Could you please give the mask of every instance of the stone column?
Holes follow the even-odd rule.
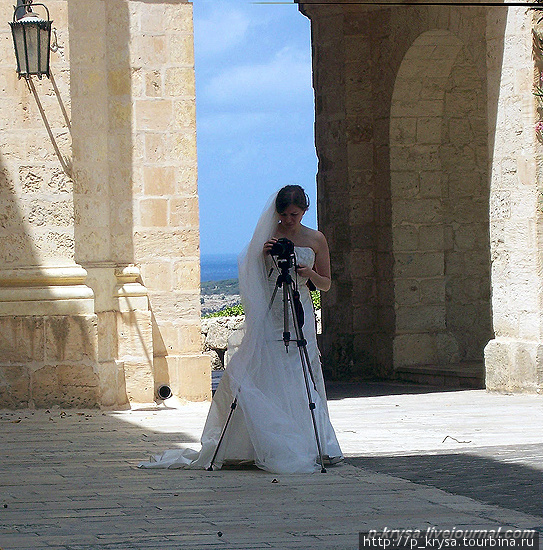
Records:
[[[493,36],[494,20],[489,16],[488,37],[488,72],[500,79],[499,89],[489,91],[489,95],[497,106],[495,127],[490,128],[491,140],[492,173],[490,205],[490,224],[492,267],[492,300],[494,337],[485,348],[486,389],[501,391],[541,391],[543,387],[543,337],[542,266],[541,261],[542,233],[541,148],[535,126],[539,118],[534,95],[534,82],[539,85],[542,68],[538,37],[542,29],[535,25],[536,41],[532,35],[533,23],[541,16],[522,8],[508,8],[505,34],[505,48],[501,65],[497,61],[493,48],[499,37]],[[536,63],[535,72],[532,51],[534,42]]]
[[[311,19],[316,115],[316,147],[319,160],[318,187],[319,227],[326,235],[330,243],[333,282],[331,290],[323,296],[323,334],[321,344],[323,355],[323,367],[327,376],[338,379],[362,378],[385,374],[391,370],[394,317],[392,269],[392,242],[390,204],[390,187],[388,183],[388,121],[391,90],[388,67],[372,59],[377,31],[388,24],[389,11],[356,4],[344,5],[333,2],[316,4],[302,3],[299,8]]]
[[[100,341],[99,351],[105,392],[124,378],[128,399],[137,402],[153,401],[158,386],[169,383],[176,395],[191,399],[205,399],[210,396],[209,359],[200,353],[199,244],[195,123],[195,107],[192,5],[186,1],[154,3],[120,0],[105,3],[100,0],[74,0],[70,5],[70,33],[74,53],[77,44],[83,44],[72,57],[73,90],[74,134],[74,167],[78,183],[76,206],[76,257],[89,273],[89,280],[96,295],[96,306],[100,321],[100,333],[117,335]]]
[[[35,101],[24,80],[17,80],[15,57],[10,29],[7,23],[0,31],[0,240],[0,379],[0,407],[39,406],[96,406],[100,401],[100,395],[97,359],[97,327],[93,304],[93,293],[86,283],[86,271],[74,262],[74,246],[72,181],[62,169],[48,136]],[[47,2],[54,19],[59,47],[51,56],[53,72],[63,102],[69,112],[70,94],[67,7],[65,0]],[[34,78],[35,87],[62,155],[70,158],[70,135],[51,81]],[[12,20],[13,2],[2,0],[0,4],[0,18],[6,22]],[[41,14],[41,6],[34,9]]]
[[[133,165],[134,199],[134,256],[141,269],[141,281],[148,290],[151,310],[155,377],[168,382],[176,395],[195,400],[210,398],[210,358],[201,354],[200,318],[199,215],[197,184],[196,127],[192,4],[186,1],[157,3],[131,2],[132,36],[130,51],[132,82],[134,152]]]

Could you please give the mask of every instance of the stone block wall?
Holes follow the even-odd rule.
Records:
[[[52,56],[52,70],[71,121],[71,133],[68,129],[49,80],[34,81],[61,151],[71,165],[71,178],[63,172],[24,80],[18,81],[9,26],[0,32],[0,66],[2,93],[0,100],[1,149],[0,154],[0,260],[0,319],[8,333],[19,334],[18,342],[36,340],[28,326],[43,334],[29,356],[1,355],[0,364],[0,406],[44,406],[56,403],[115,407],[154,400],[156,388],[167,383],[180,398],[207,399],[210,395],[209,359],[200,351],[199,261],[192,5],[187,1],[149,2],[134,0],[52,0],[47,3],[57,35],[58,49]],[[59,358],[50,352],[56,347],[87,350],[84,355]],[[0,12],[8,22],[12,17],[12,3],[1,1]]]
[[[93,306],[93,293],[85,283],[86,272],[74,262],[74,216],[73,181],[64,171],[49,139],[34,98],[24,80],[18,80],[10,27],[6,24],[0,33],[0,244],[0,407],[43,406],[52,405],[90,407],[100,404],[100,386],[97,365],[97,321]],[[51,57],[55,79],[62,100],[69,111],[70,104],[70,81],[67,2],[53,0],[47,4],[52,13],[60,47]],[[69,159],[71,139],[52,81],[34,79],[37,92],[62,155]],[[13,18],[13,2],[0,2],[0,15],[6,23]]]
[[[489,185],[486,122],[486,90],[483,73],[477,70],[473,57],[484,57],[484,42],[466,45],[449,30],[432,30],[419,35],[405,55],[396,78],[391,109],[390,153],[396,318],[396,335],[394,341],[394,365],[397,370],[405,367],[427,365],[456,365],[462,370],[462,363],[482,362],[484,347],[491,337],[488,218]]]
[[[133,163],[134,207],[134,252],[141,269],[141,279],[148,291],[152,311],[154,362],[171,375],[169,381],[175,394],[194,399],[207,399],[210,395],[209,374],[209,359],[200,353],[199,228],[197,177],[195,93],[192,5],[187,2],[153,4],[136,2],[130,15],[133,27],[130,49],[130,63],[132,70],[133,130],[135,147]],[[185,376],[194,381],[190,388],[183,380]]]
[[[423,6],[378,6],[324,1],[318,4],[300,3],[300,9],[311,19],[316,111],[316,141],[318,157],[319,226],[330,239],[334,287],[323,298],[323,357],[328,376],[348,378],[392,376],[404,367],[455,365],[456,370],[472,371],[475,362],[482,371],[484,346],[492,336],[490,308],[490,264],[488,210],[493,142],[491,131],[494,114],[489,102],[500,88],[499,75],[488,70],[487,57],[500,61],[507,11],[485,7]]]
[[[52,316],[29,316],[0,316],[2,360],[0,366],[1,377],[0,400],[2,407],[13,408],[31,405],[38,407],[45,407],[55,404],[65,407],[95,407],[100,402],[99,379],[95,370],[96,338],[96,319],[94,315]]]
[[[535,104],[534,85],[540,85],[543,62],[540,15],[524,7],[397,5],[344,4],[326,0],[317,4],[300,2],[300,10],[311,19],[316,109],[316,141],[318,156],[319,225],[330,239],[334,282],[332,290],[323,297],[324,318],[323,351],[328,374],[337,377],[391,376],[419,370],[425,379],[481,380],[486,371],[486,388],[499,391],[542,391],[541,334],[541,223],[540,194],[541,135],[534,130],[543,109]]]
[[[1,153],[0,160],[0,228],[3,244],[0,248],[0,265],[5,269],[37,265],[69,265],[73,263],[73,215],[72,181],[63,171],[48,137],[36,103],[24,81],[18,79],[11,29],[6,23],[13,20],[13,2],[0,2],[0,14],[5,22],[0,33],[0,79],[1,83],[0,112]],[[69,156],[71,140],[51,82],[46,78],[40,81],[35,80],[37,90],[62,154]],[[68,48],[63,47],[51,56],[55,67],[56,82],[64,100],[69,104],[70,86],[69,79]],[[64,44],[67,40],[67,2],[57,0],[49,3],[48,8],[54,12],[59,41]],[[37,7],[36,12],[44,14],[41,8]]]

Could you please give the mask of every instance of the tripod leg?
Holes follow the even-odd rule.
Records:
[[[237,406],[237,396],[232,403],[230,407],[230,411],[222,431],[216,448],[211,461],[210,466],[206,469],[209,471],[213,471],[213,466],[218,453],[220,447],[224,438],[229,423],[233,414],[233,413]]]
[[[304,338],[302,329],[299,325],[296,314],[292,287],[289,285],[288,289],[291,305],[293,320],[297,339],[300,358],[309,405],[310,412],[315,435],[316,443],[321,465],[321,473],[326,473],[326,469],[324,466],[324,457],[322,451],[315,414],[315,404],[312,398],[308,372],[311,373],[311,378],[314,384],[313,376],[306,347],[306,342]]]
[[[283,285],[283,313],[284,323],[283,340],[287,353],[290,340],[289,320],[288,309],[288,305],[289,297],[288,286],[286,282]]]

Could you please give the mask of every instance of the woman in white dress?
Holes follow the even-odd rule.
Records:
[[[207,468],[211,465],[215,468],[234,463],[242,464],[253,463],[259,468],[276,473],[312,472],[320,469],[321,454],[325,464],[340,462],[343,457],[329,418],[324,384],[317,345],[315,320],[308,280],[319,290],[327,291],[331,285],[329,252],[326,239],[322,233],[302,225],[301,221],[310,204],[301,186],[286,186],[271,198],[258,223],[251,241],[239,258],[239,283],[246,317],[244,337],[238,349],[231,359],[214,396],[201,439],[202,447],[199,452],[189,449],[170,450],[139,466],[145,468]],[[275,243],[282,238],[294,243],[294,264],[289,271],[303,307],[305,320],[303,328],[310,368],[308,396],[301,359],[296,341],[287,346],[283,340],[284,323],[282,289],[278,290],[272,303],[272,298],[279,273],[275,255],[270,254]],[[290,318],[291,339],[296,340],[292,317]],[[229,416],[228,425],[220,442],[221,434]]]

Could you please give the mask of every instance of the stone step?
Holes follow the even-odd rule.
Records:
[[[399,367],[394,372],[396,379],[403,381],[446,387],[454,387],[480,389],[485,389],[485,371],[483,362],[467,362],[443,365],[415,365]]]

